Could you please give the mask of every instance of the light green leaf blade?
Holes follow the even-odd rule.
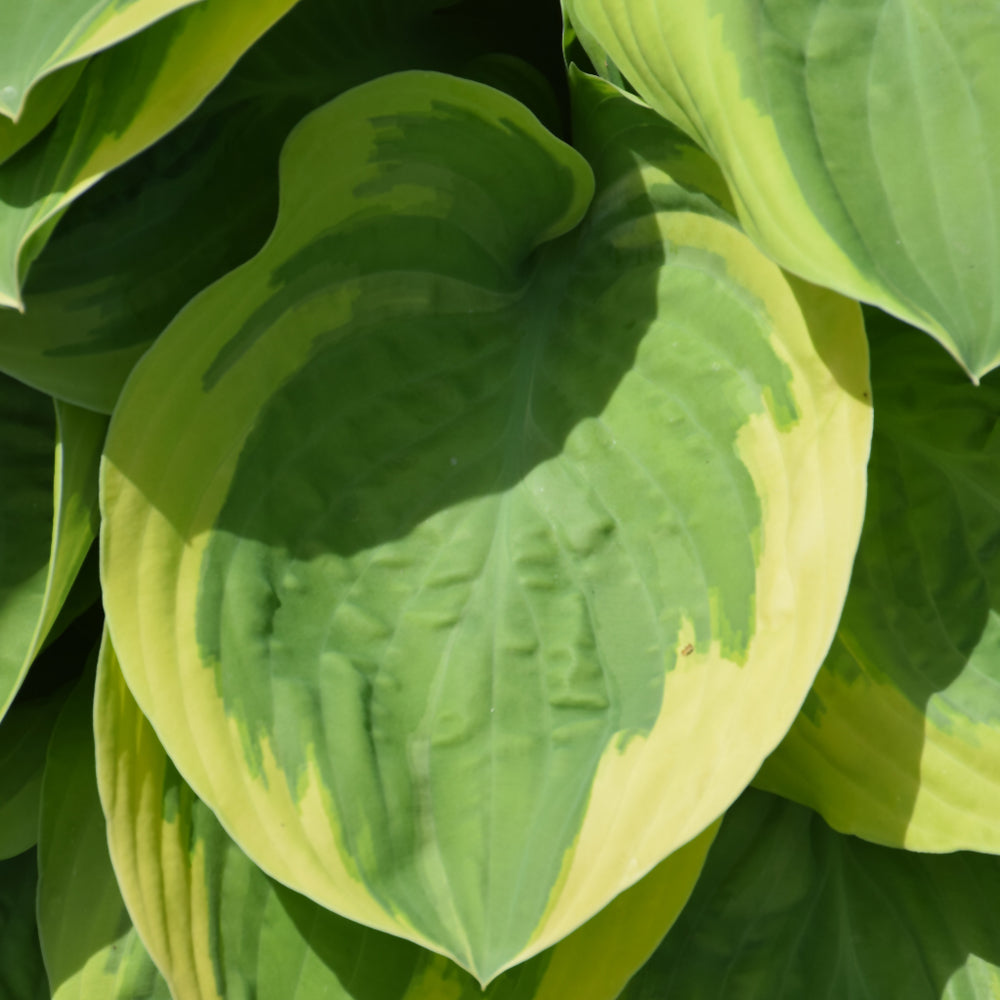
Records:
[[[249,5],[238,0],[206,0],[178,13],[91,59],[50,131],[0,168],[0,305],[22,308],[21,286],[31,265],[61,214],[72,201],[106,174],[151,145],[191,114],[256,39],[294,5],[295,0],[259,0]]]
[[[132,926],[119,890],[109,856],[106,828],[96,783],[93,719],[94,670],[93,662],[68,699],[56,725],[48,751],[44,777],[38,855],[39,881],[37,910],[40,941],[53,1000],[169,1000],[170,993]]]
[[[85,62],[78,62],[48,76],[33,89],[17,123],[0,115],[0,165],[37,135],[50,123],[74,87],[85,66]]]
[[[59,690],[49,695],[28,700],[16,700],[0,724],[0,859],[12,858],[34,846],[38,837],[38,819],[42,780],[49,738],[65,699],[66,690]]]
[[[868,315],[876,409],[868,508],[856,565],[837,639],[798,720],[758,777],[759,784],[817,808],[835,828],[885,844],[927,851],[967,849],[1000,853],[1000,531],[1000,381],[989,375],[978,388],[969,384],[935,343],[914,342],[912,330],[873,309]]]
[[[35,893],[37,882],[36,851],[32,849],[12,859],[0,861],[0,995],[6,1000],[49,1000],[45,974],[35,920]]]
[[[749,235],[781,265],[808,279],[877,305],[931,333],[976,377],[1000,363],[1000,132],[993,123],[1000,121],[1000,12],[995,2],[954,3],[949,0],[710,0],[566,0],[580,35],[597,41],[647,100],[696,138],[722,166]]]
[[[71,206],[31,270],[25,288],[25,313],[0,309],[0,370],[59,398],[110,414],[128,371],[189,298],[258,251],[272,227],[277,209],[277,165],[280,148],[292,127],[309,111],[354,85],[384,73],[407,68],[461,68],[463,75],[493,74],[532,91],[539,106],[554,103],[544,79],[522,81],[523,64],[511,56],[467,60],[470,53],[494,40],[456,27],[440,12],[393,0],[364,7],[368,23],[358,38],[361,17],[356,4],[302,1],[255,45],[204,105],[170,135],[96,185]]]
[[[848,1000],[992,1000],[1000,990],[1000,921],[995,904],[1000,888],[1000,858],[968,853],[940,856],[892,850],[833,832],[817,815],[800,806],[752,789],[728,812],[689,904],[652,959],[622,993],[622,1000],[808,1000],[819,996]]]
[[[667,174],[713,176],[710,162],[644,106],[577,74],[577,135],[597,174],[597,195],[580,227],[593,188],[589,166],[507,96],[459,79],[414,72],[382,78],[344,95],[308,117],[291,136],[282,158],[282,214],[262,253],[196,298],[135,368],[116,409],[102,471],[102,577],[110,629],[128,683],[180,771],[249,855],[270,874],[346,916],[443,951],[484,982],[562,938],[711,823],[739,793],[790,724],[833,635],[861,522],[870,421],[865,344],[857,305],[789,279],[758,253],[716,203]]]
[[[484,995],[477,981],[443,957],[406,941],[353,923],[272,881],[243,854],[179,775],[128,690],[110,643],[106,637],[99,664],[95,717],[98,740],[98,781],[107,816],[110,847],[129,909],[176,996],[192,1000],[245,996],[266,1000],[441,1000],[476,1000]],[[612,1000],[653,950],[682,907],[694,885],[715,831],[714,827],[674,855],[565,941],[500,977],[486,991],[487,1000]]]
[[[32,90],[41,79],[51,77],[54,71],[84,59],[140,31],[155,21],[197,0],[32,0],[8,5],[0,16],[0,114],[16,122],[20,120]]]

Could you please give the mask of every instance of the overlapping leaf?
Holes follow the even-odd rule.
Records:
[[[788,278],[759,254],[715,203],[683,182],[718,183],[710,162],[644,106],[577,74],[576,136],[597,174],[597,197],[588,164],[506,95],[454,78],[417,72],[381,78],[332,102],[298,126],[282,155],[282,214],[263,252],[191,303],[130,377],[115,413],[103,470],[102,576],[110,628],[128,683],[181,773],[251,857],[271,874],[348,917],[442,950],[484,982],[559,940],[712,822],[746,784],[793,718],[834,631],[860,526],[870,419],[864,342],[857,306]]]
[[[0,165],[34,138],[50,123],[74,87],[85,66],[86,62],[78,62],[58,71],[47,77],[33,89],[17,123],[0,115]]]
[[[51,128],[0,167],[0,305],[22,307],[21,287],[30,265],[46,242],[60,215],[73,200],[107,173],[141,152],[192,113],[252,43],[292,6],[296,0],[259,0],[249,5],[238,0],[206,0],[171,16],[110,49],[91,58]]]
[[[0,113],[15,121],[20,119],[33,86],[44,77],[50,78],[54,71],[79,61],[140,31],[153,22],[197,0],[32,0],[28,2],[10,4],[4,11],[0,36]]]
[[[1000,921],[995,902],[1000,892],[1000,858],[964,853],[938,857],[879,847],[831,831],[814,812],[752,789],[727,814],[690,903],[653,958],[622,993],[622,1000],[808,1000],[819,997],[855,1000],[902,998],[909,1000],[992,1000],[1000,990]]]
[[[273,225],[277,202],[277,162],[283,139],[304,114],[351,86],[386,72],[408,68],[451,68],[527,91],[558,122],[558,109],[538,71],[511,56],[468,57],[496,40],[456,21],[459,11],[444,17],[422,5],[395,0],[359,5],[305,0],[251,49],[209,101],[171,135],[100,183],[71,207],[29,275],[25,291],[25,313],[0,309],[0,369],[38,388],[73,403],[109,413],[132,366],[174,315],[196,293],[257,251]]]
[[[759,778],[763,785],[818,808],[834,827],[883,843],[936,852],[965,848],[1000,853],[1000,524],[1000,383],[992,376],[973,387],[934,343],[913,342],[911,330],[874,310],[869,314],[876,416],[865,527],[838,637],[798,720]]]
[[[1000,20],[996,3],[956,3],[946,0],[571,0],[567,5],[584,41],[602,46],[639,92],[701,143],[722,166],[749,234],[782,265],[813,281],[876,304],[933,334],[976,377],[1000,363],[1000,128],[1000,60]]]
[[[476,1000],[484,995],[475,979],[443,957],[408,942],[346,920],[268,879],[237,847],[178,774],[126,687],[111,646],[106,640],[100,662],[95,717],[99,739],[98,777],[107,814],[111,850],[131,912],[176,995],[191,1000],[251,995],[261,1000],[350,1000]],[[563,943],[498,978],[486,991],[486,1000],[612,1000],[652,951],[681,908],[695,882],[714,833],[714,827],[673,856]]]
[[[93,722],[94,663],[70,695],[52,735],[45,768],[38,853],[38,922],[40,941],[52,1000],[169,1000],[170,993],[133,928],[116,882],[108,851],[105,823],[96,785]]]
[[[62,403],[53,408],[52,399],[0,375],[0,481],[5,485],[0,498],[0,720],[7,710],[64,603],[97,529],[97,466],[107,419]]]

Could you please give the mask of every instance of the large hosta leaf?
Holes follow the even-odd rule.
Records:
[[[870,420],[865,344],[856,305],[783,276],[708,198],[670,177],[715,179],[710,162],[644,106],[578,75],[576,134],[598,177],[594,201],[591,169],[511,98],[477,84],[426,72],[381,77],[314,112],[291,136],[282,158],[282,214],[262,253],[192,301],[137,366],[117,405],[103,463],[102,577],[110,628],[129,685],[183,775],[248,854],[271,874],[346,916],[446,952],[483,982],[560,939],[712,822],[740,791],[792,721],[833,634],[861,521]]]
[[[622,1000],[806,1000],[822,997],[848,1000],[991,1000],[1000,994],[1000,919],[995,902],[1000,894],[1000,859],[967,853],[938,857],[875,846],[831,831],[815,813],[794,804],[751,789],[727,814],[690,903],[655,955],[622,994]]]
[[[280,148],[292,127],[309,111],[353,85],[390,71],[408,68],[464,68],[471,51],[496,43],[493,37],[452,22],[461,11],[428,11],[421,5],[390,0],[330,4],[327,0],[304,0],[250,50],[207,103],[172,134],[92,188],[71,207],[31,271],[25,287],[25,313],[0,309],[0,369],[38,388],[79,405],[110,413],[130,368],[190,297],[259,250],[273,224],[277,203],[277,165]],[[516,74],[525,64],[508,56],[474,60],[467,70],[496,77],[503,73],[513,86],[527,87]]]
[[[107,423],[106,419],[67,404],[53,404],[49,398],[4,376],[0,376],[0,517],[0,720],[8,709],[30,665],[53,626],[97,530],[97,464]]]
[[[566,0],[583,38],[600,43],[643,95],[699,141],[722,165],[749,234],[785,267],[813,281],[876,304],[932,333],[976,376],[1000,364],[1000,244],[1000,128],[1000,8],[994,0],[961,3],[940,0]]]
[[[93,722],[94,671],[92,666],[70,695],[52,735],[44,775],[38,857],[38,921],[40,941],[53,1000],[169,1000],[170,994],[130,921],[115,878],[109,855],[105,823],[96,785]]]
[[[141,30],[151,23],[197,0],[29,0],[9,4],[3,13],[0,29],[0,113],[14,120],[20,119],[28,95],[35,83],[60,68],[83,59]]]
[[[294,4],[295,0],[256,0],[251,5],[239,0],[206,0],[177,13],[91,59],[50,129],[0,168],[0,304],[22,308],[21,286],[32,260],[37,256],[63,210],[104,175],[152,144],[192,113],[252,43]]]
[[[100,662],[95,714],[98,743],[98,778],[107,814],[111,850],[131,913],[177,996],[190,1000],[250,995],[262,1000],[441,1000],[476,1000],[484,996],[477,981],[445,958],[402,939],[351,922],[273,882],[242,853],[180,777],[125,685],[112,647],[106,640]],[[714,827],[676,853],[562,943],[498,978],[487,990],[487,1000],[612,1000],[647,958],[688,898],[715,832]]]
[[[858,558],[837,639],[798,720],[759,778],[763,785],[820,809],[834,827],[887,844],[940,852],[964,848],[1000,853],[1000,554],[1000,380],[990,375],[978,388],[969,384],[935,343],[913,342],[911,330],[873,310],[868,318],[872,336],[872,374],[876,403],[868,508]]]

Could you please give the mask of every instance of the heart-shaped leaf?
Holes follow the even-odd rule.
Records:
[[[193,300],[135,368],[116,409],[102,467],[102,579],[111,635],[129,685],[183,776],[259,866],[345,916],[443,951],[484,982],[559,940],[708,826],[742,790],[793,719],[834,633],[860,528],[870,427],[866,348],[857,305],[784,276],[689,179],[718,182],[713,164],[643,105],[576,73],[575,136],[592,164],[548,134],[517,101],[481,85],[428,72],[381,77],[315,111],[293,132],[282,157],[282,212],[262,253]]]

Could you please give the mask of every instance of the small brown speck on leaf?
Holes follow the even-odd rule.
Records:
[[[689,643],[681,650],[681,655],[685,657],[691,655],[694,651],[694,646]]]

